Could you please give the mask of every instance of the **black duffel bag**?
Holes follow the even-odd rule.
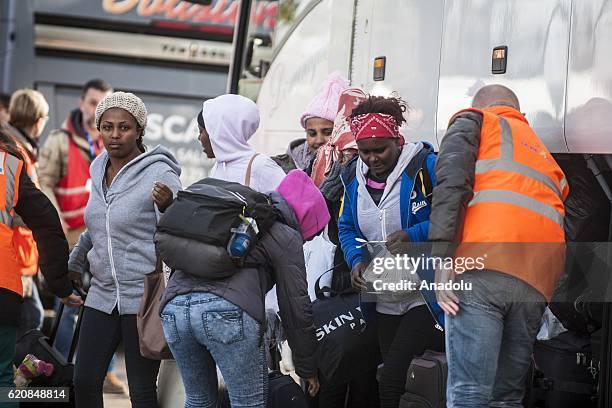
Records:
[[[381,361],[376,330],[374,324],[366,324],[361,308],[359,294],[350,289],[344,292],[336,293],[328,287],[320,287],[320,276],[315,283],[315,291],[317,298],[312,305],[312,309],[318,344],[317,351],[317,361],[319,372],[326,384],[331,385],[343,384],[377,367]],[[332,296],[326,297],[325,292]]]

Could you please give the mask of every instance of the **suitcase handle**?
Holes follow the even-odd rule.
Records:
[[[79,308],[76,325],[71,342],[71,344],[67,358],[67,362],[71,363],[73,359],[78,341],[81,323],[81,319],[84,311],[84,303]],[[51,333],[49,340],[49,344],[53,346],[55,342],[59,326],[64,310],[65,306],[63,302],[60,302],[60,304]],[[80,295],[84,302],[87,296],[87,293],[80,287],[73,287],[79,296]]]

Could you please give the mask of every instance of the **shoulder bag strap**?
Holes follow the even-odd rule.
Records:
[[[245,186],[250,187],[250,181],[251,177],[252,165],[254,160],[259,154],[260,153],[255,153],[251,158],[248,164],[246,173],[245,178],[244,184]]]

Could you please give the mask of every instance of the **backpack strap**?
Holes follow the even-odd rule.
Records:
[[[250,182],[252,169],[252,165],[254,161],[254,160],[259,154],[260,153],[255,153],[251,158],[248,164],[246,173],[245,178],[244,185],[248,187],[250,187]]]
[[[418,174],[418,180],[420,183],[420,187],[427,201],[431,201],[431,195],[433,191],[433,185],[426,161],[426,158],[422,167]]]
[[[413,158],[405,169],[404,171],[408,177],[415,180],[415,189],[419,189],[425,198],[430,203],[431,201],[431,196],[433,189],[433,183],[426,162],[429,155],[433,153],[433,149],[430,145],[425,145]]]

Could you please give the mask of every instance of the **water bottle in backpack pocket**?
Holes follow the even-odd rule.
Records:
[[[245,217],[241,215],[240,217],[242,221],[238,227],[231,229],[232,234],[228,244],[228,252],[231,258],[238,263],[246,256],[254,243],[259,232],[256,221],[251,217]]]

